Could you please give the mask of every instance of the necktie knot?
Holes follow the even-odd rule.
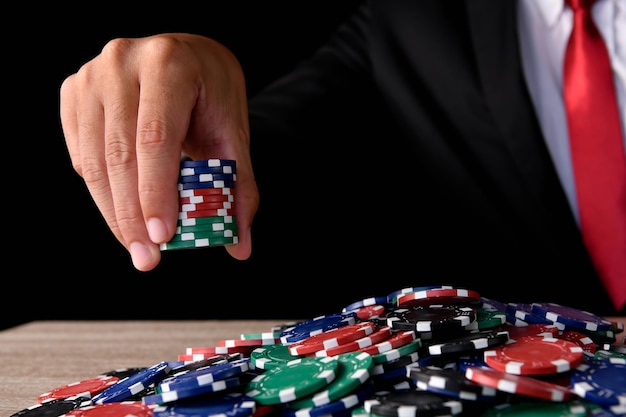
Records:
[[[581,11],[586,11],[588,12],[595,1],[596,0],[566,0],[566,2],[569,6],[574,12]]]

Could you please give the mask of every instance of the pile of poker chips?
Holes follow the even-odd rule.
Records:
[[[180,165],[180,173],[178,181],[179,201],[179,214],[176,232],[171,240],[160,245],[160,250],[168,250],[218,246],[238,243],[238,232],[235,212],[234,190],[236,179],[236,161],[225,159],[191,160],[184,159]]]
[[[286,323],[258,333],[242,334],[237,338],[220,341],[217,346],[187,347],[175,361],[160,362],[150,367],[108,372],[91,380],[70,384],[41,395],[37,405],[17,413],[11,417],[56,416],[90,417],[128,415],[151,417],[200,417],[204,416],[257,417],[265,416],[302,417],[537,416],[609,416],[626,415],[626,348],[616,343],[623,327],[591,313],[552,303],[539,302],[526,305],[501,302],[484,297],[472,290],[448,286],[407,287],[386,296],[373,297],[351,303],[340,311],[293,323]]]

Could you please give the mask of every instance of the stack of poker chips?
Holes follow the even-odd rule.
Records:
[[[209,159],[207,160],[185,160],[181,161],[178,184],[179,198],[179,213],[176,232],[171,240],[160,245],[160,250],[167,250],[229,245],[238,243],[238,233],[235,212],[234,191],[236,176],[236,161],[225,159]]]

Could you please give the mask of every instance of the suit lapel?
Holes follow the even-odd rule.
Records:
[[[466,0],[470,32],[474,49],[478,71],[486,99],[498,127],[531,195],[544,207],[557,204],[559,216],[567,216],[570,211],[543,138],[525,82],[519,54],[516,11],[516,0]]]

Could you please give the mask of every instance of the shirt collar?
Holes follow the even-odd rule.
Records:
[[[539,15],[547,27],[553,27],[557,22],[561,14],[565,8],[565,0],[524,0],[537,10]]]

